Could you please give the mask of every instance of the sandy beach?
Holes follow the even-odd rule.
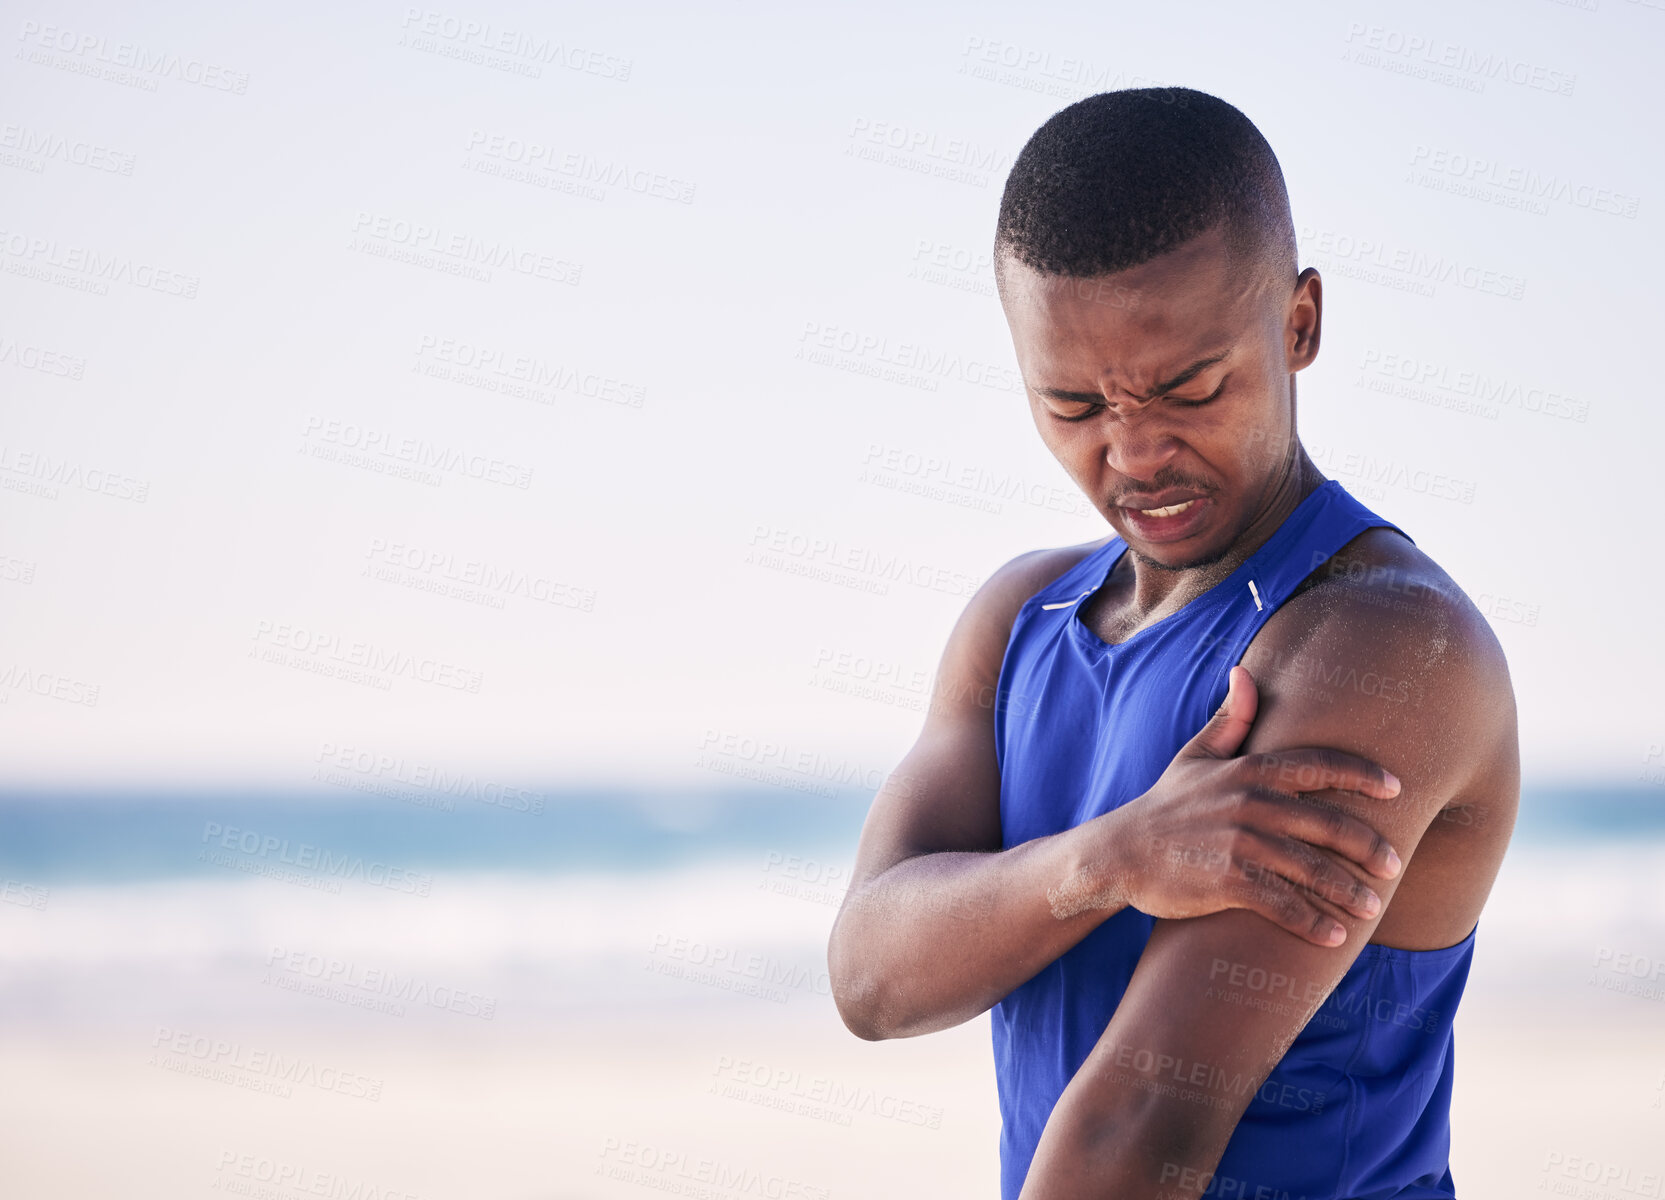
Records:
[[[825,888],[782,887],[774,857],[763,854],[660,871],[574,875],[445,874],[424,897],[353,885],[335,895],[270,879],[200,878],[53,888],[38,907],[0,905],[0,1196],[177,1200],[214,1194],[347,1200],[557,1200],[673,1194],[721,1200],[940,1196],[996,1198],[999,1123],[987,1016],[928,1037],[867,1044],[844,1031],[830,997],[823,953],[838,896]],[[1488,905],[1457,1026],[1452,1171],[1463,1200],[1514,1200],[1532,1191],[1597,1200],[1656,1200],[1665,1170],[1665,1008],[1661,847],[1521,845]]]
[[[849,1037],[821,1004],[790,1013],[666,1013],[662,1020],[626,1025],[601,1021],[527,1037],[351,1035],[294,1030],[250,1032],[247,1043],[289,1048],[319,1066],[312,1083],[290,1083],[287,1096],[258,1090],[261,1071],[248,1062],[214,1071],[202,1054],[158,1052],[143,1035],[10,1037],[0,1044],[8,1085],[0,1095],[8,1195],[172,1200],[213,1194],[562,1200],[666,1194],[791,1197],[997,1197],[997,1115],[985,1017],[941,1035],[874,1045]],[[1555,1026],[1476,1010],[1460,1023],[1452,1169],[1465,1200],[1513,1200],[1529,1192],[1618,1200],[1658,1195],[1665,1116],[1665,1030],[1658,1021]],[[363,1095],[366,1080],[380,1082],[376,1099]],[[165,1063],[196,1063],[195,1074]]]

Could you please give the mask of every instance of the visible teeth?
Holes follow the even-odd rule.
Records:
[[[1163,518],[1179,514],[1189,508],[1196,501],[1188,500],[1181,503],[1160,508],[1139,511],[1148,517]]]

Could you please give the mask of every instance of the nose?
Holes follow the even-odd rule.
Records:
[[[1104,423],[1105,455],[1107,464],[1119,474],[1133,480],[1146,481],[1154,479],[1158,471],[1171,462],[1179,446],[1178,440],[1167,433],[1145,413]]]

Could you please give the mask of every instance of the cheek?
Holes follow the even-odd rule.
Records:
[[[1289,455],[1293,443],[1294,431],[1283,408],[1268,402],[1263,394],[1244,396],[1230,418],[1210,439],[1222,463],[1236,464],[1235,473],[1248,477],[1257,477],[1273,469]]]
[[[1082,428],[1056,419],[1040,399],[1031,399],[1029,407],[1032,422],[1043,443],[1058,458],[1070,453],[1069,448],[1078,443]]]
[[[1072,476],[1076,474],[1085,455],[1085,446],[1080,436],[1072,436],[1067,426],[1060,429],[1056,423],[1042,418],[1037,423],[1043,443],[1048,451]]]
[[[1043,443],[1048,451],[1074,481],[1084,486],[1090,483],[1096,468],[1104,462],[1104,447],[1101,440],[1102,432],[1090,421],[1074,425],[1056,420],[1048,415],[1038,403],[1032,407],[1032,418]]]

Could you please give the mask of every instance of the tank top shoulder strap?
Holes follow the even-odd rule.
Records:
[[[1020,619],[1035,611],[1067,607],[1094,591],[1101,585],[1108,569],[1126,546],[1120,535],[1113,537],[1104,545],[1087,554],[1069,569],[1030,596],[1018,613]]]
[[[1390,527],[1411,540],[1400,527],[1375,513],[1350,494],[1337,479],[1329,479],[1315,489],[1239,569],[1254,585],[1253,591],[1265,617],[1288,599],[1312,571],[1360,534],[1373,527]]]

